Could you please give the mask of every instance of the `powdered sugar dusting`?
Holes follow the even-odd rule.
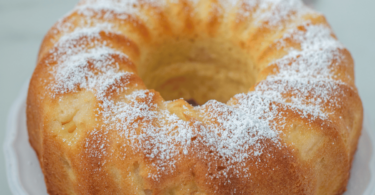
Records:
[[[261,22],[267,21],[269,26],[275,26],[281,21],[291,17],[292,16],[296,13],[302,13],[306,11],[306,9],[303,5],[301,1],[297,0],[266,0],[264,1],[260,1],[258,10],[254,17],[256,18],[256,21]]]
[[[84,15],[88,17],[102,17],[105,19],[111,19],[115,17],[119,18],[120,19],[127,19],[129,16],[129,14],[136,14],[138,10],[137,6],[140,4],[140,0],[124,0],[120,1],[106,0],[85,0],[80,3],[75,9],[79,13]],[[157,0],[145,0],[144,2],[150,3],[153,4],[159,4],[163,1]],[[105,11],[104,13],[101,11]]]
[[[335,60],[339,62],[341,57],[338,51],[343,48],[342,44],[337,41],[332,35],[332,31],[327,26],[317,25],[313,25],[309,22],[307,22],[302,26],[307,30],[291,30],[285,34],[283,38],[278,43],[282,46],[286,45],[282,40],[290,39],[301,44],[301,50],[291,49],[287,55],[275,62],[279,65],[280,72],[278,76],[289,77],[292,75],[299,77],[308,77],[331,78],[332,76],[330,64]],[[294,62],[290,65],[287,64],[292,61]]]
[[[333,68],[342,61],[338,50],[344,47],[333,37],[332,32],[327,26],[317,25],[312,25],[309,21],[304,24],[305,30],[292,29],[282,38],[277,42],[283,47],[285,43],[282,41],[288,38],[300,44],[301,49],[290,49],[288,54],[272,63],[278,66],[279,72],[275,75],[270,75],[267,79],[263,81],[256,87],[256,91],[260,91],[264,95],[271,97],[277,101],[293,109],[304,117],[327,119],[327,112],[323,112],[323,107],[328,105],[332,107],[337,107],[340,100],[338,98],[344,92],[340,91],[339,85],[345,85],[345,83],[335,80],[332,72]]]
[[[51,86],[52,89],[56,94],[70,92],[74,91],[77,87],[93,91],[98,88],[103,88],[101,85],[111,83],[129,73],[118,72],[119,66],[117,62],[110,55],[116,54],[127,60],[126,54],[113,50],[106,42],[102,42],[98,40],[100,37],[99,33],[103,31],[103,27],[108,28],[108,25],[98,25],[94,27],[77,29],[76,30],[61,37],[56,44],[58,50],[51,50],[52,57],[46,61],[49,64],[57,61],[58,66],[54,66],[53,74],[56,79],[56,85]],[[92,47],[92,49],[87,49],[87,47]]]
[[[240,2],[244,4],[239,5],[246,10],[245,12],[242,8],[240,12],[243,17],[248,17],[252,14],[253,23],[258,26],[262,26],[281,27],[280,23],[287,20],[300,17],[313,11],[303,5],[303,3],[299,0],[247,0],[243,1],[235,0],[230,0],[231,4],[239,6],[238,3]]]
[[[92,27],[86,27],[78,28],[71,32],[67,29],[62,29],[65,33],[59,40],[55,45],[58,50],[52,50],[49,52],[53,55],[52,59],[47,59],[52,62],[58,61],[58,63],[61,63],[71,56],[87,50],[87,47],[100,46],[104,46],[108,45],[104,42],[102,43],[97,39],[100,39],[100,32],[112,32],[117,33],[111,29],[112,25],[105,23],[101,23],[103,24],[98,24]],[[47,61],[48,65],[50,63]]]
[[[56,79],[57,85],[54,86],[54,90],[57,92],[62,93],[74,91],[76,87],[92,90],[96,89],[100,89],[104,84],[102,83],[112,83],[125,75],[129,73],[116,72],[118,65],[113,58],[110,57],[109,54],[117,53],[110,48],[102,47],[90,50],[87,52],[80,53],[72,56],[65,61],[60,64],[55,70]]]
[[[207,124],[200,133],[204,138],[203,142],[213,150],[218,152],[221,156],[227,157],[229,159],[228,163],[240,162],[252,156],[260,155],[263,147],[259,144],[258,140],[269,139],[275,142],[278,142],[278,132],[273,130],[271,124],[276,114],[275,110],[269,107],[269,101],[252,95],[248,102],[243,102],[243,98],[238,105],[231,106],[212,100],[203,105],[201,109],[204,110],[203,114],[203,120],[208,122]]]
[[[129,140],[128,144],[132,147],[134,151],[142,152],[143,151],[147,157],[155,160],[154,166],[159,170],[165,172],[172,171],[176,160],[175,157],[182,151],[185,156],[189,153],[188,148],[191,143],[191,139],[194,135],[196,125],[190,123],[182,120],[174,114],[171,113],[167,110],[161,110],[158,105],[153,103],[154,94],[147,90],[139,90],[125,96],[126,101],[114,103],[112,100],[103,98],[103,110],[101,114],[103,115],[105,122],[108,126],[107,128],[119,131],[119,135],[124,139]],[[156,179],[159,175],[150,175],[148,176]]]

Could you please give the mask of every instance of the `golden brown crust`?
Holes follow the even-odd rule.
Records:
[[[241,1],[229,8],[219,0],[199,1],[193,4],[190,0],[166,1],[160,5],[141,0],[130,6],[138,11],[133,13],[121,12],[84,6],[94,4],[90,1],[81,1],[76,9],[57,23],[46,35],[40,49],[37,65],[30,83],[27,101],[27,123],[30,143],[36,152],[42,169],[49,194],[126,194],[153,195],[174,194],[178,195],[277,194],[342,194],[346,189],[351,165],[361,131],[363,112],[362,104],[354,83],[354,62],[348,50],[342,47],[333,48],[331,52],[340,57],[332,57],[327,66],[331,71],[329,80],[312,76],[306,85],[315,85],[320,89],[326,87],[336,92],[320,104],[324,118],[314,112],[302,111],[288,104],[296,98],[308,106],[314,104],[317,98],[325,99],[322,94],[317,94],[309,88],[302,92],[288,86],[283,77],[277,77],[304,57],[304,53],[294,56],[289,52],[303,50],[302,40],[293,37],[308,32],[310,27],[320,27],[330,32],[329,39],[336,44],[336,39],[323,15],[310,11],[290,10],[285,17],[275,18],[276,24],[263,18],[262,12],[268,17],[281,15],[278,11],[281,5],[262,7],[264,1],[255,1],[254,5]],[[272,119],[279,134],[278,143],[270,138],[259,139],[256,145],[251,145],[242,152],[250,157],[231,166],[227,166],[230,159],[204,142],[205,128],[222,125],[219,118],[226,113],[226,106],[211,101],[200,107],[193,107],[182,99],[166,102],[163,98],[170,88],[163,91],[147,90],[147,86],[155,84],[155,90],[165,85],[173,88],[173,83],[195,83],[182,74],[162,83],[153,83],[153,79],[159,80],[158,71],[175,68],[167,64],[182,65],[172,56],[167,59],[151,58],[160,54],[167,56],[179,51],[177,46],[189,50],[195,45],[199,45],[197,52],[183,57],[193,62],[185,72],[206,71],[202,65],[220,61],[221,48],[215,50],[217,46],[234,50],[238,58],[228,57],[229,61],[238,60],[230,68],[240,70],[234,73],[245,77],[231,79],[240,86],[252,86],[249,93],[271,90],[272,86],[281,85],[283,89],[280,98],[286,101],[273,100],[265,107],[275,109],[278,116]],[[163,170],[154,165],[158,163],[151,150],[141,150],[133,145],[136,141],[124,136],[124,132],[114,130],[105,117],[106,108],[103,104],[108,102],[132,104],[143,103],[154,106],[152,111],[159,113],[168,111],[196,131],[187,148],[181,143],[169,160],[171,167]],[[58,78],[53,75],[71,51],[78,48],[93,49],[104,46],[114,49],[103,55],[109,67],[125,74],[103,88],[99,99],[96,91],[74,82],[74,90],[58,90],[52,87],[60,83]],[[94,55],[83,59],[87,66],[86,71],[99,75],[103,69],[96,65],[98,59]],[[138,116],[132,124],[156,127],[162,124],[158,119],[138,123],[145,119]],[[226,105],[234,107],[249,97],[243,94],[230,99]],[[145,90],[146,100],[139,97],[129,100],[128,96],[139,90]],[[84,33],[88,28],[96,29],[98,24],[107,24],[94,35]],[[206,115],[221,106],[225,107],[217,112],[217,117],[210,118]],[[196,96],[198,102],[206,102],[207,96]],[[71,44],[74,39],[73,44],[70,52],[63,44]],[[224,100],[233,95],[231,91],[225,96],[219,96]],[[220,71],[215,71],[214,79],[220,78]],[[212,50],[215,55],[206,55],[206,49]],[[160,67],[154,67],[152,59],[160,63]],[[260,145],[262,149],[259,155],[254,154]],[[142,134],[141,127],[135,129],[136,134]],[[173,126],[173,122],[165,122],[165,126]],[[281,66],[279,59],[285,60]],[[119,125],[122,118],[117,118]],[[213,84],[210,88],[218,88]]]

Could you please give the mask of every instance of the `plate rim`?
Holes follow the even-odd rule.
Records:
[[[17,97],[12,104],[10,108],[7,120],[5,140],[4,139],[3,150],[5,156],[6,172],[7,176],[8,184],[12,193],[18,195],[28,195],[25,189],[21,183],[19,176],[18,161],[16,157],[16,153],[13,145],[17,134],[17,130],[18,122],[17,124],[18,115],[24,102],[26,101],[28,88],[29,84],[29,79],[23,84],[20,90]]]
[[[373,128],[374,127],[369,118],[369,116],[365,109],[364,108],[364,113],[363,126],[366,126],[370,128],[367,132],[369,133],[369,136],[372,141],[372,157],[369,165],[371,174],[371,178],[369,182],[368,186],[364,193],[364,195],[370,195],[375,194],[375,185],[371,185],[374,184],[375,184],[375,130],[371,128]]]
[[[20,90],[17,97],[12,104],[8,113],[8,115],[6,127],[5,138],[3,146],[3,150],[5,157],[6,171],[8,184],[12,193],[16,195],[29,195],[26,191],[21,182],[19,176],[18,162],[15,154],[16,154],[13,146],[17,133],[18,122],[17,124],[18,115],[24,102],[26,101],[29,83],[29,79],[23,84]],[[370,167],[371,177],[368,185],[363,195],[370,195],[375,194],[375,185],[370,185],[375,183],[375,132],[372,128],[372,124],[368,114],[364,108],[363,126],[369,127],[368,133],[372,144],[372,155],[369,166]]]

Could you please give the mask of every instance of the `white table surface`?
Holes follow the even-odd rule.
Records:
[[[77,0],[0,0],[0,143],[2,148],[3,143],[7,118],[10,106],[17,95],[22,85],[31,75],[35,65],[36,57],[41,41],[44,35],[57,19],[66,13],[73,7]],[[316,9],[325,14],[339,39],[351,52],[356,62],[356,83],[366,111],[370,115],[370,119],[374,126],[375,116],[375,9],[375,0],[318,0],[316,4]],[[4,155],[0,154],[0,195],[4,195],[11,194],[8,185],[6,177],[4,161]]]

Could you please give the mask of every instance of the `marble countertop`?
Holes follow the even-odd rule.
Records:
[[[57,19],[61,17],[73,7],[77,0],[1,0],[0,3],[0,144],[3,145],[7,118],[10,107],[14,99],[16,98],[21,87],[30,77],[35,65],[37,53],[42,39],[44,35]],[[356,83],[366,111],[369,115],[370,122],[375,121],[375,30],[375,0],[315,0],[315,8],[319,11],[325,14],[327,18],[341,42],[350,50],[355,60],[356,65],[355,69]],[[6,178],[4,157],[3,153],[0,157],[0,194],[11,194]]]

